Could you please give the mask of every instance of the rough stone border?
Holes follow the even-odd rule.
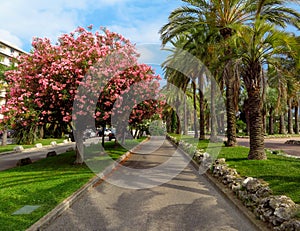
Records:
[[[102,182],[104,178],[126,159],[130,156],[134,149],[139,147],[142,144],[148,141],[150,137],[148,137],[134,148],[128,151],[120,157],[110,165],[106,167],[103,171],[96,176],[91,179],[83,186],[78,190],[58,205],[26,230],[27,231],[39,231],[44,229],[45,228],[65,211],[73,205],[86,191]]]

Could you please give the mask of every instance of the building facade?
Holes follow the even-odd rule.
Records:
[[[7,67],[11,66],[14,61],[18,56],[22,54],[26,54],[26,52],[21,49],[6,42],[0,40],[0,65],[3,65]],[[5,83],[3,82],[1,83],[0,84],[0,107],[5,104],[6,94]],[[0,113],[0,119],[4,118],[3,117]]]
[[[15,58],[22,54],[26,54],[26,52],[21,49],[6,42],[0,40],[0,63],[6,66],[10,66]]]

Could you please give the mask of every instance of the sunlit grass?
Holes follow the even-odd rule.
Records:
[[[96,174],[86,164],[80,165],[74,165],[75,155],[74,151],[38,161],[30,165],[14,168],[0,172],[0,222],[1,220],[0,230],[10,231],[20,230],[24,230],[29,227],[43,216],[52,210],[56,206],[90,180]],[[110,162],[104,161],[111,158],[115,160],[128,151],[128,150],[112,141],[105,143],[105,149],[109,155],[104,158],[100,156],[96,161],[97,165],[97,170],[102,171]],[[17,215],[12,214],[26,205],[40,205],[38,209],[29,214]],[[96,146],[91,145],[91,151],[94,148],[95,153],[100,151],[95,149]],[[143,139],[138,140],[138,142],[142,141]]]

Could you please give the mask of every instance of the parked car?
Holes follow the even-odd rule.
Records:
[[[111,135],[111,130],[109,129],[105,129],[104,134],[105,136],[109,136],[110,133]]]
[[[115,135],[115,131],[113,130],[111,130],[108,136],[109,137],[109,141],[113,140],[111,139],[116,139]]]

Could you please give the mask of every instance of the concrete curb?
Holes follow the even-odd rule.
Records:
[[[25,149],[21,152],[10,151],[4,152],[0,152],[0,156],[3,156],[11,154],[23,154],[27,152],[33,151],[42,150],[50,148],[54,148],[53,147],[52,145],[46,145],[40,148],[33,147],[31,148],[27,148]],[[58,143],[57,146],[63,146],[74,145],[75,143],[76,142],[71,142],[69,143]]]
[[[148,141],[149,137],[147,139],[143,141],[134,148],[130,150],[124,154],[115,161],[111,165],[106,167],[103,171],[96,176],[91,179],[83,186],[78,190],[70,196],[67,198],[39,220],[27,229],[25,230],[28,231],[40,231],[44,229],[45,228],[65,211],[69,208],[88,190],[92,187],[96,186],[102,182],[106,176],[110,174],[114,169],[130,156],[132,152],[142,144]]]
[[[210,182],[213,187],[219,192],[220,192],[223,197],[224,198],[232,203],[235,208],[240,211],[242,215],[250,221],[257,229],[257,230],[264,231],[270,231],[271,229],[267,227],[267,224],[260,220],[256,219],[255,215],[248,209],[244,206],[240,200],[235,196],[231,190],[227,188],[211,175],[210,175],[207,170],[203,175],[208,182]],[[173,146],[177,147],[180,152],[189,160],[191,160],[190,163],[194,169],[198,172],[199,164],[191,158],[188,154],[175,144],[168,139],[168,140]]]

